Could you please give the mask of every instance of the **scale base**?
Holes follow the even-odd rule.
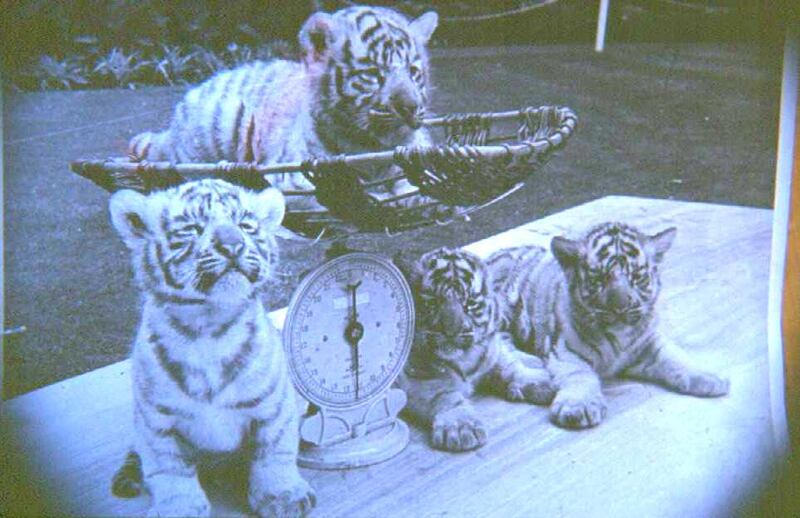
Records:
[[[298,455],[298,464],[302,467],[315,469],[334,470],[362,467],[382,462],[395,456],[405,449],[409,441],[409,428],[401,419],[396,419],[391,423],[377,429],[372,430],[365,435],[329,445],[319,446],[303,442]]]

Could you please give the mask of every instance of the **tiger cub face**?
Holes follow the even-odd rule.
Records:
[[[426,345],[432,351],[447,351],[464,350],[481,341],[495,330],[496,325],[497,309],[491,289],[491,278],[482,260],[470,252],[458,249],[440,248],[422,255],[414,266],[410,281],[416,304],[418,343]]]
[[[409,131],[420,127],[427,103],[428,59],[425,47],[438,23],[438,16],[433,12],[426,13],[411,22],[401,14],[386,8],[356,6],[329,14],[319,12],[310,17],[299,33],[299,40],[307,63],[316,63],[326,67],[321,84],[321,108],[339,122],[346,122],[380,137]]]
[[[274,233],[282,222],[284,211],[283,195],[276,189],[270,188],[258,193],[218,180],[203,180],[184,184],[145,196],[133,191],[120,191],[111,196],[110,207],[112,223],[132,253],[135,273],[141,288],[168,302],[223,302],[247,299],[269,279],[277,256]]]
[[[567,276],[573,310],[604,325],[633,325],[651,314],[660,290],[660,278],[658,267],[674,239],[676,232],[674,226],[650,237],[630,226],[613,222],[599,225],[590,230],[582,240],[571,240],[561,237],[553,238],[550,248]]]

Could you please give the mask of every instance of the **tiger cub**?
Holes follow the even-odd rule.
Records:
[[[168,129],[157,133],[148,132],[137,135],[130,141],[129,154],[136,160],[167,160],[175,162],[234,161],[255,161],[268,164],[300,161],[314,157],[390,149],[396,146],[430,145],[428,130],[420,127],[428,102],[428,59],[426,45],[438,23],[437,13],[429,12],[412,21],[389,8],[354,6],[329,14],[318,11],[305,22],[298,35],[302,56],[301,62],[282,60],[253,63],[219,73],[188,92],[176,108]],[[270,176],[269,183],[282,190],[311,189],[312,185],[300,172]],[[406,179],[394,184],[392,192],[399,195],[412,189]],[[375,178],[399,171],[373,171]]]
[[[115,493],[134,497],[142,479],[152,498],[150,516],[207,516],[211,511],[195,472],[199,460],[208,454],[244,451],[250,460],[249,504],[259,516],[299,516],[315,506],[315,494],[299,473],[296,464],[299,443],[294,391],[289,376],[279,333],[272,326],[260,296],[273,272],[278,255],[273,234],[280,226],[285,210],[282,194],[273,187],[257,193],[218,180],[202,180],[145,196],[132,191],[118,191],[110,200],[111,221],[131,253],[135,277],[142,292],[143,311],[132,352],[135,447],[114,482]]]
[[[545,249],[533,246],[498,251],[487,259],[487,263],[498,279],[498,289],[507,296],[511,311],[511,329],[516,345],[542,358],[553,377],[557,392],[550,410],[552,420],[558,425],[569,428],[586,428],[599,424],[606,415],[606,404],[601,389],[601,379],[621,376],[654,382],[679,393],[705,397],[722,396],[728,392],[730,382],[692,366],[678,346],[657,330],[658,314],[656,305],[661,286],[659,268],[676,234],[676,228],[669,228],[650,237],[633,227],[619,223],[609,222],[594,227],[582,239],[574,240],[556,236],[551,242],[552,256]]]
[[[410,282],[416,305],[416,333],[409,360],[397,384],[408,393],[408,412],[431,428],[431,441],[435,448],[451,451],[466,451],[482,447],[487,442],[487,430],[469,400],[477,389],[485,389],[512,401],[523,401],[536,404],[548,404],[554,394],[549,375],[537,357],[518,351],[514,346],[508,333],[500,332],[503,313],[489,273],[481,259],[467,251],[442,248],[425,254],[411,266],[400,257],[395,260]]]

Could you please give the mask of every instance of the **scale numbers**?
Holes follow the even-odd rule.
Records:
[[[355,253],[339,257],[326,263],[306,276],[295,291],[287,315],[284,331],[284,344],[295,386],[305,398],[321,407],[341,409],[357,407],[372,401],[387,389],[401,371],[408,356],[414,332],[414,307],[410,290],[403,276],[389,260],[373,254]]]

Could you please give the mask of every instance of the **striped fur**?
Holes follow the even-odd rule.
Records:
[[[515,349],[508,334],[500,331],[504,316],[489,273],[478,257],[466,251],[443,248],[424,254],[415,264],[409,265],[401,260],[397,261],[410,280],[415,298],[417,321],[415,340],[408,363],[398,383],[409,395],[408,411],[430,428],[433,447],[451,451],[463,451],[478,448],[487,442],[487,431],[469,401],[477,389],[485,389],[509,400],[541,404],[549,403],[553,395],[550,378],[538,358]]]
[[[498,251],[487,259],[488,268],[497,276],[499,290],[507,295],[511,330],[515,342],[520,348],[543,358],[558,390],[551,408],[551,417],[556,424],[571,428],[583,428],[598,425],[606,415],[606,405],[601,389],[601,379],[623,376],[655,382],[680,393],[702,396],[720,396],[728,392],[728,382],[690,366],[679,348],[658,332],[657,303],[661,285],[659,267],[676,234],[676,229],[670,228],[650,237],[633,227],[618,223],[605,223],[595,227],[578,241],[556,236],[551,242],[551,253],[540,247],[520,247]]]
[[[188,92],[176,108],[169,126],[165,131],[141,133],[131,140],[129,150],[131,158],[180,162],[235,161],[255,161],[268,164],[299,161],[313,157],[388,149],[401,145],[423,145],[431,143],[427,131],[419,127],[428,102],[428,61],[425,46],[437,24],[437,14],[429,12],[412,21],[390,9],[358,6],[344,9],[332,14],[316,13],[306,21],[298,36],[304,58],[299,62],[280,60],[253,63],[219,73]],[[300,172],[270,177],[270,183],[282,190],[308,189],[312,186]],[[404,179],[394,184],[391,193],[400,194],[412,189]],[[375,178],[397,171],[366,171]]]
[[[254,511],[262,516],[299,516],[314,507],[314,493],[298,473],[296,462],[299,443],[295,402],[280,336],[269,321],[261,296],[278,259],[274,234],[283,219],[284,205],[281,193],[272,187],[257,194],[219,180],[203,180],[146,196],[130,191],[120,191],[111,198],[110,208],[112,223],[132,253],[134,273],[143,295],[142,319],[133,345],[132,358],[135,446],[113,483],[117,495],[134,496],[143,482],[152,497],[151,516],[194,516],[210,514],[209,503],[197,480],[196,465],[203,454],[242,451],[251,458],[249,500]]]

